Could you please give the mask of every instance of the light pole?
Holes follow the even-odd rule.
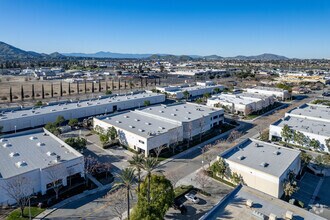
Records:
[[[29,204],[29,220],[31,220],[32,219],[31,214],[31,210],[30,199],[33,198],[38,198],[35,196],[30,196],[28,200]]]

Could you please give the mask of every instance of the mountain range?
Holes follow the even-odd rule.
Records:
[[[183,55],[161,54],[140,54],[120,53],[106,52],[102,51],[95,53],[62,53],[56,52],[49,54],[42,53],[38,53],[33,51],[26,51],[0,41],[0,58],[3,59],[10,60],[17,59],[15,60],[26,59],[63,59],[75,57],[88,58],[102,58],[125,59],[139,59],[162,60],[172,60],[187,61],[197,59],[210,60],[259,60],[263,61],[268,60],[288,60],[289,58],[282,56],[274,54],[266,53],[260,55],[252,56],[243,56],[241,55],[233,57],[223,57],[216,55],[203,56],[195,55]]]

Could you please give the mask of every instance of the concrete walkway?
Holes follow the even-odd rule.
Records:
[[[318,183],[317,187],[315,189],[311,199],[309,202],[309,205],[314,204],[315,199],[318,194],[321,187],[323,183],[324,179],[325,178],[321,178]]]
[[[43,219],[53,212],[62,207],[66,205],[75,201],[83,198],[94,194],[100,192],[104,190],[109,190],[112,188],[113,184],[114,183],[109,183],[111,184],[104,185],[92,190],[87,190],[82,193],[79,194],[71,197],[56,204],[50,208],[47,209],[34,218],[35,219]]]

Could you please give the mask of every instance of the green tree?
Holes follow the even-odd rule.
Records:
[[[132,168],[124,168],[121,173],[118,175],[117,176],[119,180],[116,184],[115,182],[115,186],[119,187],[122,186],[126,188],[127,206],[127,219],[130,220],[130,203],[131,191],[133,187],[135,179],[135,173],[134,175],[135,170]]]
[[[70,119],[68,123],[69,126],[73,127],[77,126],[79,122],[78,119],[74,118],[72,119]]]
[[[112,141],[116,139],[118,136],[117,129],[116,131],[115,127],[112,126],[112,127],[107,130],[107,136],[110,137],[110,138]]]
[[[312,156],[310,154],[302,152],[300,155],[301,161],[301,167],[302,165],[301,170],[302,171],[304,167],[305,167],[309,164],[312,159]]]
[[[318,140],[314,139],[312,139],[309,144],[310,146],[311,147],[316,150],[319,150],[320,146],[320,142]]]
[[[206,100],[211,97],[211,94],[210,93],[207,93],[203,94],[204,101],[205,100]]]
[[[304,145],[306,142],[306,137],[302,132],[296,131],[293,133],[293,138],[294,142],[300,146],[304,146]]]
[[[286,180],[285,182],[284,180],[283,187],[284,194],[287,200],[292,196],[294,192],[295,192],[299,189],[296,184],[296,182],[291,182],[288,180]]]
[[[286,124],[285,124],[282,129],[281,134],[281,135],[284,140],[286,144],[286,145],[292,140],[293,136],[293,130]]]
[[[158,164],[158,160],[156,158],[148,157],[143,161],[142,167],[147,173],[148,184],[147,189],[147,196],[148,206],[150,206],[150,186],[151,176],[151,172],[156,168]]]
[[[221,158],[214,163],[212,165],[210,168],[210,169],[214,175],[218,175],[222,178],[223,178],[227,170],[228,166],[224,160],[225,159]]]
[[[163,220],[166,213],[172,205],[174,201],[175,194],[174,193],[173,187],[170,180],[166,179],[164,175],[151,175],[151,185],[150,183],[151,191],[151,200],[149,204],[148,199],[148,189],[149,181],[147,177],[141,185],[141,190],[138,196],[138,201],[132,212],[132,219],[135,220],[143,219],[148,220]]]
[[[112,91],[108,90],[104,93],[107,95],[111,95],[112,93]]]
[[[57,135],[61,134],[61,132],[59,128],[54,124],[56,123],[48,123],[45,125],[45,129],[57,136]]]
[[[144,106],[149,106],[151,104],[149,100],[145,100],[144,102]]]
[[[216,88],[212,91],[216,94],[220,92],[220,89],[218,88]]]
[[[33,106],[38,107],[44,106],[43,105],[42,101],[38,100],[40,101],[37,101],[35,105]]]
[[[67,139],[66,138],[65,143],[69,145],[73,148],[78,151],[82,151],[82,150],[86,149],[87,141],[86,139],[79,137],[72,137]]]
[[[183,93],[184,96],[186,100],[188,100],[190,96],[190,94],[186,89]]]
[[[200,98],[199,97],[196,101],[197,104],[199,104],[203,103],[203,100]]]
[[[238,184],[243,180],[241,175],[235,172],[234,171],[231,175],[231,180],[236,184]]]
[[[103,145],[104,145],[109,142],[109,136],[105,134],[100,134],[99,137],[100,141],[102,144]]]
[[[60,115],[61,116],[57,116],[57,117],[54,123],[55,123],[56,126],[62,126],[65,121],[66,121],[64,117]]]
[[[141,175],[141,170],[143,167],[144,160],[144,156],[141,154],[134,154],[131,160],[127,161],[129,162],[131,167],[135,168],[137,172],[138,182],[138,192],[140,192]]]

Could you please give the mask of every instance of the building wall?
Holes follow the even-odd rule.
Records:
[[[116,104],[118,110],[123,110],[140,107],[144,106],[144,101],[149,100],[151,104],[161,103],[165,101],[165,95],[154,96],[136,99],[128,99],[124,101],[116,103],[103,104],[99,105],[93,105],[79,108],[77,103],[77,109],[71,109],[65,110],[65,105],[62,105],[63,108],[60,110],[39,115],[37,114],[29,116],[12,119],[5,120],[0,122],[0,125],[3,126],[3,132],[7,132],[14,131],[16,125],[16,130],[31,128],[41,126],[50,122],[54,122],[59,115],[63,116],[67,120],[74,118],[83,118],[92,116],[97,115],[109,113],[113,112],[113,108]],[[34,110],[38,113],[38,108]]]
[[[326,139],[330,138],[329,137],[320,135],[319,134],[315,134],[303,131],[298,131],[304,134],[305,136],[310,138],[311,140],[314,139],[319,141],[321,146],[320,145],[320,150],[324,151],[325,152],[329,152],[328,148],[326,146]],[[269,140],[272,140],[272,137],[279,137],[283,139],[284,142],[284,140],[281,135],[282,127],[271,124],[269,128]],[[292,144],[295,144],[293,143],[295,142],[291,141]]]
[[[242,165],[225,159],[225,160],[228,165],[231,172],[235,172],[241,175],[245,184],[250,187],[258,190],[268,194],[277,198],[279,198],[279,191],[280,189],[279,178],[268,174]],[[264,169],[267,170],[267,168]]]

